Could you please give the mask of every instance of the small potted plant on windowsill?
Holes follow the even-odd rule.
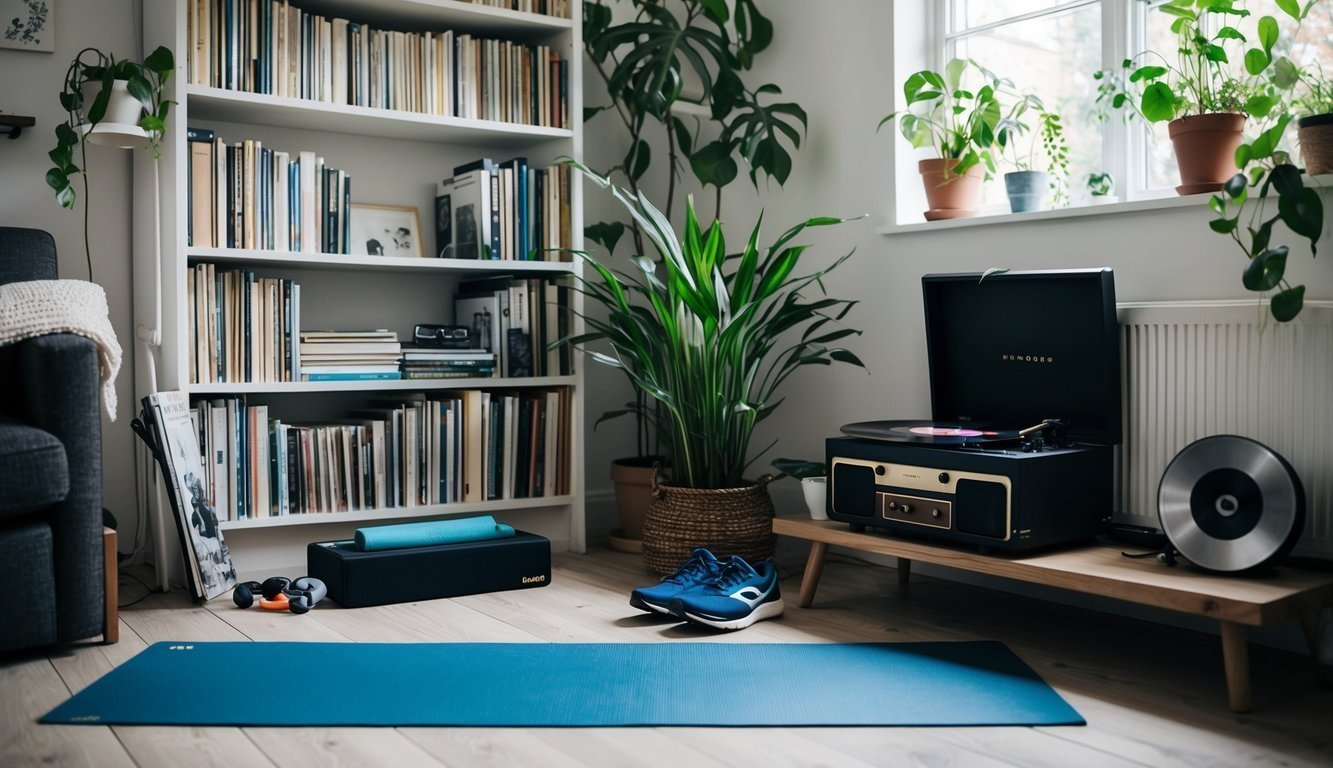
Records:
[[[1012,150],[1010,161],[1015,170],[1005,173],[1004,179],[1011,210],[1015,213],[1042,210],[1051,205],[1062,207],[1069,201],[1066,191],[1069,152],[1060,115],[1046,109],[1038,97],[1025,94],[1017,101],[1001,124],[998,141],[1002,148]],[[1023,142],[1023,135],[1032,130],[1023,119],[1030,112],[1034,112],[1038,126],[1027,141]],[[1038,156],[1044,158],[1046,170],[1038,170]]]
[[[149,148],[155,153],[160,151],[160,141],[172,102],[165,97],[166,84],[175,65],[171,50],[160,46],[140,62],[129,59],[120,59],[94,48],[84,48],[71,60],[58,98],[68,117],[55,127],[56,145],[48,154],[54,165],[46,173],[47,184],[54,190],[57,202],[64,208],[73,208],[76,198],[73,177],[82,175],[87,193],[87,143],[103,144],[125,148]],[[92,274],[88,232],[88,206],[84,201],[85,246],[91,280]],[[77,164],[74,157],[77,148],[80,153]]]
[[[1242,144],[1247,118],[1266,118],[1277,104],[1277,96],[1258,78],[1271,65],[1279,31],[1273,17],[1263,17],[1258,24],[1258,46],[1247,49],[1242,57],[1247,78],[1234,75],[1228,50],[1246,44],[1246,36],[1232,23],[1251,14],[1231,0],[1170,0],[1158,9],[1174,17],[1171,27],[1178,43],[1174,58],[1150,50],[1122,63],[1129,72],[1127,87],[1141,90],[1137,98],[1111,85],[1117,79],[1098,72],[1100,99],[1109,99],[1114,108],[1128,107],[1148,122],[1167,122],[1182,182],[1175,190],[1181,195],[1218,191],[1237,170],[1235,151]]]
[[[1295,105],[1298,113],[1298,140],[1307,173],[1312,176],[1333,173],[1333,79],[1326,75],[1320,63],[1315,61],[1298,75],[1305,92],[1296,99]]]
[[[1114,176],[1108,171],[1089,173],[1085,180],[1085,185],[1088,195],[1088,204],[1099,205],[1114,203],[1118,201],[1118,197],[1114,193]]]
[[[880,121],[878,129],[897,118],[901,133],[914,148],[932,148],[938,157],[918,162],[929,206],[924,215],[928,221],[974,216],[978,206],[982,181],[995,171],[994,151],[1002,118],[999,91],[1004,81],[972,60],[954,59],[947,63],[942,74],[927,69],[912,74],[903,85],[906,109],[889,114]],[[980,78],[980,87],[968,81]]]

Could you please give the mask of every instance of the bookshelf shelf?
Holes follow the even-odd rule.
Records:
[[[209,262],[258,266],[295,267],[310,269],[381,272],[386,271],[474,274],[515,273],[534,274],[568,274],[575,271],[574,262],[563,262],[413,258],[378,256],[355,256],[320,253],[303,253],[286,251],[201,248],[189,248],[188,255],[190,263]]]
[[[323,14],[349,17],[354,16],[369,23],[403,29],[428,28],[443,26],[479,34],[493,35],[497,34],[527,40],[530,35],[551,35],[570,30],[573,24],[571,19],[536,13],[529,13],[453,0],[377,0],[373,4],[361,0],[308,0],[303,7]]]
[[[427,379],[363,381],[225,383],[191,384],[191,394],[209,395],[271,394],[333,392],[357,392],[420,391],[470,389],[510,389],[543,388],[575,385],[575,376],[558,376],[552,377]]]
[[[218,526],[224,530],[235,530],[284,527],[298,525],[363,522],[377,520],[389,521],[414,518],[502,513],[507,510],[522,509],[536,509],[565,506],[573,501],[572,496],[555,496],[487,501],[483,502],[440,504],[412,507],[400,507],[332,513],[316,513],[220,522]]]
[[[446,143],[464,143],[488,150],[498,149],[509,150],[532,146],[541,142],[568,141],[573,135],[572,130],[486,120],[443,116],[281,97],[195,85],[188,85],[186,91],[192,120],[234,122],[381,138]]]
[[[426,114],[269,95],[208,86],[220,66],[247,67],[243,52],[230,60],[212,57],[215,34],[192,26],[192,14],[201,7],[216,12],[216,1],[144,0],[143,9],[144,49],[165,45],[176,53],[177,71],[169,83],[169,96],[175,103],[157,164],[147,153],[136,153],[134,172],[134,322],[161,329],[162,344],[151,366],[144,349],[136,349],[136,384],[142,397],[153,381],[158,390],[181,390],[210,411],[210,422],[200,422],[204,445],[233,427],[215,415],[233,407],[271,426],[270,437],[309,432],[312,445],[318,429],[335,429],[359,409],[387,409],[390,401],[416,401],[415,393],[436,393],[427,402],[463,402],[473,390],[482,401],[495,394],[511,402],[504,413],[521,414],[503,427],[515,430],[491,445],[529,446],[534,468],[539,445],[549,458],[554,450],[562,464],[545,476],[562,482],[543,497],[475,501],[488,495],[486,477],[480,494],[459,482],[473,501],[388,507],[353,512],[280,515],[250,519],[236,506],[240,491],[233,487],[230,501],[235,519],[218,521],[223,531],[253,530],[228,543],[238,571],[255,571],[259,563],[303,561],[304,545],[296,542],[330,534],[318,528],[285,535],[281,530],[292,526],[337,525],[491,513],[503,521],[506,511],[522,511],[524,529],[550,538],[554,549],[585,550],[583,488],[584,402],[582,365],[575,365],[573,375],[536,377],[232,383],[193,383],[197,302],[192,297],[202,286],[199,265],[216,265],[218,272],[242,270],[253,279],[300,285],[300,293],[279,295],[300,297],[292,332],[326,329],[384,328],[396,331],[400,340],[409,340],[415,323],[449,323],[457,319],[453,298],[460,286],[478,278],[512,276],[514,284],[546,284],[538,278],[564,278],[563,286],[583,275],[583,263],[387,257],[190,246],[190,232],[199,220],[190,200],[199,194],[218,201],[225,193],[236,208],[218,212],[226,221],[241,221],[240,201],[279,222],[271,203],[272,184],[267,208],[257,192],[254,203],[237,193],[238,183],[253,184],[249,176],[217,177],[226,163],[219,164],[210,183],[191,173],[194,142],[187,140],[187,129],[216,132],[216,146],[236,147],[249,140],[275,151],[312,154],[355,179],[347,202],[417,209],[423,253],[434,253],[436,187],[459,168],[485,158],[503,163],[525,158],[534,173],[568,158],[582,159],[582,3],[570,0],[570,19],[522,12],[452,0],[304,0],[296,12],[314,16],[348,20],[387,32],[457,33],[544,47],[562,62],[570,129]],[[568,202],[552,225],[565,233],[566,245],[582,248],[583,194],[580,183],[558,191]],[[160,556],[159,586],[166,587],[176,555],[170,510],[157,507],[154,549]],[[410,449],[407,442],[393,443],[395,426],[386,440],[405,456],[420,456],[420,472],[446,454],[441,446]],[[563,420],[564,432],[547,432],[549,443],[522,437],[522,424],[536,431],[546,413]],[[569,332],[582,333],[582,296],[569,290]],[[159,269],[163,288],[159,322],[152,296]],[[283,62],[305,61],[293,55],[269,61],[267,72],[282,71]],[[218,281],[218,306],[239,300]],[[262,293],[257,308],[248,310],[251,325],[267,311]],[[475,424],[468,412],[454,411],[453,425]],[[518,114],[511,99],[508,110],[476,110],[468,114]],[[275,511],[286,501],[253,501],[246,503]],[[296,494],[292,486],[270,474],[267,482]],[[409,66],[402,60],[384,56],[382,67]],[[523,474],[501,474],[501,482],[522,481]],[[417,75],[394,69],[398,84]],[[464,449],[461,467],[479,466]],[[156,256],[155,225],[161,241],[161,267]],[[258,37],[234,36],[225,40],[265,40],[262,31]],[[486,69],[455,72],[475,77]],[[267,30],[276,33],[284,27],[277,23]],[[259,427],[239,426],[235,434]],[[442,496],[421,492],[422,500]],[[398,475],[401,491],[409,481]],[[338,450],[334,442],[319,450]],[[464,432],[454,433],[462,445]]]

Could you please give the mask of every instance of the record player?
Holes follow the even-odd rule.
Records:
[[[829,518],[851,524],[852,530],[883,529],[896,534],[914,534],[1001,551],[1022,551],[1090,538],[1109,523],[1113,506],[1114,448],[1121,438],[1119,354],[1113,277],[1111,269],[1041,271],[927,275],[922,278],[932,411],[930,420],[860,422],[842,427],[845,436],[826,439],[826,461],[830,473]]]

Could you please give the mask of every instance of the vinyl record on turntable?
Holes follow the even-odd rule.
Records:
[[[840,427],[843,434],[853,437],[896,442],[942,445],[962,445],[1014,440],[1019,437],[1019,431],[1011,429],[1001,429],[990,425],[967,423],[947,423],[931,421],[883,420],[851,423]]]
[[[1291,551],[1304,526],[1305,500],[1301,481],[1289,463],[1280,455],[1255,440],[1233,435],[1218,435],[1200,439],[1182,449],[1166,468],[1159,487],[1159,516],[1163,531],[1180,554],[1203,569],[1228,572],[1243,571],[1268,565]]]

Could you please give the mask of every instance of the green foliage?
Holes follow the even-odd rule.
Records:
[[[1233,24],[1252,15],[1241,0],[1170,0],[1158,9],[1173,18],[1171,28],[1177,43],[1173,56],[1168,52],[1146,51],[1122,63],[1123,72],[1103,70],[1093,74],[1098,81],[1097,114],[1104,118],[1109,110],[1127,108],[1149,122],[1167,122],[1186,115],[1232,112],[1263,118],[1276,104],[1276,95],[1262,76],[1274,65],[1274,51],[1278,38],[1278,24],[1271,15],[1258,19],[1256,45],[1244,48],[1250,40]],[[1233,72],[1233,60],[1243,64],[1248,77],[1237,77]]]
[[[1085,180],[1086,186],[1090,194],[1095,197],[1107,196],[1113,193],[1114,189],[1114,176],[1109,172],[1094,172],[1088,174]]]
[[[72,208],[77,197],[70,177],[77,174],[86,176],[86,158],[80,158],[85,167],[74,164],[74,150],[81,147],[87,131],[103,120],[111,95],[111,89],[114,81],[125,81],[128,92],[144,107],[137,125],[148,133],[154,152],[159,151],[159,142],[172,102],[164,98],[164,87],[174,68],[174,59],[170,49],[158,46],[142,63],[129,60],[117,61],[113,56],[92,48],[85,48],[78,53],[67,70],[59,100],[67,115],[66,121],[55,126],[57,144],[48,154],[54,165],[46,174],[46,180],[62,207]],[[83,89],[86,84],[97,84],[90,103],[85,104]]]
[[[611,7],[598,0],[584,4],[584,43],[587,54],[605,81],[611,105],[587,111],[587,120],[603,112],[618,112],[631,137],[631,149],[623,164],[610,170],[626,174],[634,190],[651,163],[642,131],[650,121],[666,127],[671,141],[670,180],[673,190],[682,168],[676,153],[683,155],[692,173],[703,186],[725,187],[738,176],[737,157],[746,164],[752,183],[757,184],[760,173],[783,185],[792,170],[791,152],[799,147],[808,116],[798,104],[774,101],[782,92],[775,84],[764,84],[750,90],[741,75],[752,66],[755,56],[767,48],[773,37],[772,23],[760,13],[754,0],[736,0],[734,17],[723,0],[686,0],[670,7],[655,0],[628,0],[636,15],[625,23],[613,24]],[[710,118],[705,121],[720,132],[716,139],[702,141],[702,124],[692,128],[672,111],[680,99],[687,71],[700,83]]]
[[[784,477],[792,477],[798,480],[813,477],[827,477],[827,467],[825,463],[800,459],[778,458],[771,462],[773,467],[781,473],[774,479],[780,479]]]
[[[1003,119],[1000,97],[1001,87],[1013,86],[973,60],[953,59],[946,64],[943,74],[927,69],[912,74],[903,85],[906,110],[889,114],[880,121],[879,128],[897,118],[901,134],[916,148],[933,148],[939,158],[959,160],[953,172],[959,175],[982,163],[989,172],[995,172],[995,150],[1003,150],[1005,134],[1001,131]]]
[[[1272,57],[1278,41],[1278,24],[1271,16],[1262,18],[1259,25],[1259,46],[1247,53],[1247,71],[1264,77],[1260,93],[1266,95],[1261,115],[1252,109],[1249,114],[1260,116],[1257,136],[1237,147],[1235,162],[1240,171],[1208,203],[1214,217],[1208,224],[1214,232],[1229,237],[1248,259],[1240,277],[1246,290],[1272,294],[1269,301],[1271,315],[1281,323],[1297,317],[1303,306],[1305,286],[1287,282],[1285,275],[1290,247],[1273,242],[1275,226],[1280,223],[1296,236],[1308,242],[1313,256],[1324,227],[1323,203],[1317,191],[1307,186],[1300,169],[1291,163],[1288,153],[1280,146],[1297,110],[1327,108],[1332,91],[1318,61],[1303,69],[1284,56]],[[1319,0],[1310,0],[1303,6],[1293,0],[1277,3],[1278,7],[1300,24]]]
[[[624,371],[636,388],[660,405],[663,440],[671,462],[673,481],[692,488],[724,488],[741,486],[751,459],[749,444],[755,426],[783,402],[776,392],[796,368],[840,362],[864,367],[854,353],[836,344],[860,332],[841,323],[856,302],[824,296],[822,279],[849,257],[848,253],[828,268],[801,275],[796,269],[807,246],[789,244],[807,228],[834,225],[845,220],[826,217],[812,218],[786,231],[768,248],[759,247],[761,216],[738,254],[728,254],[721,222],[701,230],[692,200],[687,200],[684,233],[679,238],[664,215],[643,195],[611,184],[609,180],[575,164],[591,180],[610,191],[644,232],[660,260],[638,256],[631,271],[621,271],[588,254],[580,254],[594,273],[579,282],[587,301],[605,312],[584,315],[589,332],[555,342],[580,347],[595,361]],[[589,347],[596,343],[609,347],[609,354]],[[816,288],[820,296],[805,296]]]
[[[1010,162],[1017,171],[1045,170],[1050,178],[1053,206],[1060,207],[1067,203],[1068,166],[1070,150],[1064,132],[1062,118],[1058,113],[1047,110],[1039,97],[1030,94],[1018,95],[997,129],[997,145],[1011,152]],[[1031,112],[1036,114],[1037,129],[1033,132],[1025,117]],[[1020,139],[1031,131],[1031,134],[1025,146]],[[1038,164],[1038,151],[1046,162]]]

